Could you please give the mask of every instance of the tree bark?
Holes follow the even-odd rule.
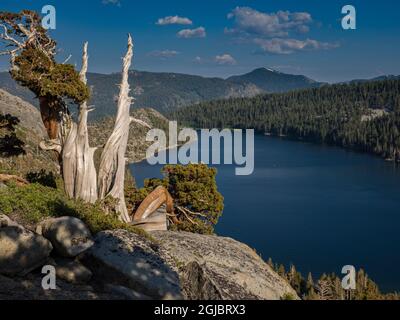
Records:
[[[97,177],[93,158],[96,148],[91,148],[89,145],[87,122],[87,118],[89,110],[86,101],[81,104],[79,108],[79,115],[78,124],[74,122],[62,100],[47,96],[41,98],[42,119],[48,131],[50,140],[46,143],[41,144],[42,148],[47,149],[55,149],[60,155],[60,164],[62,168],[62,174],[64,182],[64,188],[66,193],[70,198],[81,199],[87,202],[94,203],[97,199]],[[82,63],[82,68],[80,74],[80,80],[86,84],[86,74],[88,66],[87,43],[84,44]]]
[[[147,218],[162,205],[166,203],[166,210],[169,214],[173,212],[173,200],[167,189],[163,186],[159,186],[145,198],[136,211],[134,217],[134,221],[145,219]]]
[[[133,43],[130,34],[128,37],[128,47],[127,52],[123,60],[122,78],[120,86],[120,91],[118,100],[117,113],[114,128],[105,146],[101,156],[98,179],[99,195],[100,199],[110,196],[118,200],[116,207],[116,211],[120,213],[120,220],[126,222],[130,222],[131,218],[128,213],[125,201],[124,190],[124,184],[126,160],[125,156],[129,134],[129,128],[131,120],[130,115],[130,107],[133,99],[129,95],[130,87],[128,81],[128,75],[133,53]]]
[[[56,139],[58,135],[58,131],[60,119],[60,115],[59,114],[60,110],[63,106],[63,102],[57,97],[46,95],[48,96],[40,96],[39,99],[40,109],[42,120],[47,132],[49,139]]]
[[[115,211],[119,213],[119,220],[126,222],[132,222],[126,206],[124,187],[126,160],[125,156],[128,142],[130,122],[135,122],[150,128],[148,124],[138,119],[130,117],[130,106],[134,98],[129,96],[130,88],[128,81],[129,70],[133,55],[133,42],[129,34],[127,51],[123,61],[123,67],[117,109],[117,113],[113,130],[103,150],[101,157],[98,176],[94,164],[94,154],[96,148],[90,147],[89,142],[87,122],[88,114],[91,110],[88,107],[86,101],[80,104],[78,124],[74,122],[61,98],[48,96],[40,97],[40,104],[43,122],[49,135],[50,141],[41,143],[41,148],[49,150],[56,150],[60,156],[65,192],[71,198],[80,199],[92,203],[99,199],[104,199],[109,196],[117,200]],[[86,75],[88,64],[87,43],[85,43],[83,52],[82,65],[80,76],[82,82],[87,83]]]
[[[76,168],[77,174],[75,186],[75,197],[83,200],[87,202],[93,203],[98,199],[97,180],[97,175],[94,162],[94,153],[97,148],[91,148],[89,144],[89,139],[87,123],[88,114],[91,110],[88,109],[87,102],[85,101],[80,105],[79,112],[79,117],[77,129],[76,144]],[[87,83],[86,73],[88,66],[88,58],[87,49],[88,43],[86,42],[84,46],[82,61],[82,68],[80,74],[80,78],[82,82]]]
[[[66,128],[65,131],[67,131],[65,142],[61,143],[62,147],[61,159],[62,171],[63,178],[64,182],[64,188],[67,195],[71,198],[75,198],[75,186],[77,170],[76,161],[76,155],[77,153],[76,146],[77,126],[71,119],[67,119],[62,122],[63,129]]]
[[[108,196],[115,198],[119,201],[115,209],[120,215],[121,221],[130,222],[131,219],[127,211],[124,194],[124,184],[126,160],[125,156],[128,140],[130,123],[134,121],[149,128],[145,122],[130,117],[129,110],[133,99],[129,95],[128,73],[133,55],[133,43],[130,34],[128,40],[128,49],[123,61],[122,80],[120,86],[117,114],[113,131],[106,144],[101,156],[101,160],[98,177],[97,177],[93,159],[95,148],[90,148],[88,136],[87,119],[89,110],[86,101],[80,104],[78,124],[74,122],[62,97],[48,95],[39,97],[41,116],[48,135],[49,139],[40,143],[40,147],[45,150],[53,150],[57,152],[64,182],[66,194],[71,198],[81,199],[87,202],[94,202],[98,199],[103,199]],[[6,21],[0,25],[3,30],[0,37],[8,43],[9,48],[4,51],[0,51],[0,55],[11,55],[11,70],[17,70],[16,59],[21,51],[30,47],[37,49],[45,55],[52,61],[56,52],[56,43],[47,36],[45,31],[40,26],[40,20],[33,12],[25,11],[18,16],[20,21]],[[86,76],[88,61],[87,42],[84,46],[82,70],[80,76],[82,82],[87,83]],[[12,31],[16,38],[9,35],[8,31]]]

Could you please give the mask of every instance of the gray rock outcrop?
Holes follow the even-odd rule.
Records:
[[[122,230],[100,232],[95,239],[95,245],[86,252],[82,260],[93,272],[95,278],[100,279],[104,282],[127,287],[151,298],[175,298],[211,300],[242,299],[263,299],[268,300],[281,299],[289,294],[294,297],[298,297],[296,293],[285,280],[276,273],[248,246],[229,238],[196,234],[185,232],[157,231],[150,234],[159,241],[154,243],[135,234]]]
[[[44,264],[48,258],[52,248],[51,243],[43,237],[32,232],[17,224],[4,215],[0,215],[0,274],[12,276],[20,275],[24,275]]]
[[[46,131],[41,118],[40,113],[34,106],[18,97],[13,95],[6,91],[0,88],[0,114],[10,114],[18,118],[25,129],[31,130],[40,137],[44,138],[46,135]]]
[[[190,299],[205,299],[222,300],[232,299],[236,300],[247,299],[278,300],[283,298],[288,294],[297,298],[296,293],[287,282],[271,269],[271,267],[260,258],[253,249],[244,244],[230,238],[216,236],[195,234],[186,232],[157,231],[151,233],[160,243],[160,249],[166,256],[171,266],[180,274],[182,291],[185,298]]]
[[[104,287],[104,291],[107,293],[118,296],[121,296],[123,300],[151,300],[151,298],[129,288],[119,285],[110,284],[106,284]]]
[[[106,231],[98,233],[95,238],[95,244],[86,252],[81,260],[93,273],[95,279],[107,283],[127,287],[153,299],[177,299],[181,298],[178,274],[170,268],[163,257],[163,253],[159,250],[158,246],[149,240],[134,233],[129,232],[125,230],[116,230],[112,231]]]
[[[40,142],[47,138],[47,134],[39,110],[29,103],[15,96],[0,88],[0,115],[5,115],[9,114],[18,118],[19,122],[16,126],[16,137],[21,144],[20,149],[20,153],[14,156],[0,157],[0,166],[5,172],[18,170],[18,175],[23,176],[30,172],[38,172],[42,170],[49,172],[58,173],[60,168],[58,162],[52,153],[38,147]],[[1,136],[11,134],[12,130],[4,128]],[[22,90],[30,92],[26,88]]]
[[[58,254],[64,257],[75,257],[90,248],[94,243],[90,232],[84,223],[77,218],[65,216],[67,217],[54,218],[43,221],[37,226],[36,231],[37,233],[42,235],[50,241]]]
[[[56,271],[57,278],[61,279],[67,282],[77,284],[83,284],[89,282],[92,276],[92,272],[78,261],[74,260],[66,259],[61,258],[60,260],[59,258],[49,263],[55,267]]]
[[[57,289],[53,290],[43,290],[41,284],[43,275],[39,273],[35,274],[30,273],[23,278],[8,277],[0,275],[0,300],[126,300],[126,295],[116,292],[110,293],[100,292],[95,288],[89,285],[72,284],[57,278]]]
[[[85,225],[78,219],[67,217],[46,220],[38,225],[37,231],[47,237],[31,232],[4,215],[0,215],[0,274],[10,277],[29,277],[31,271],[47,263],[55,266],[58,280],[76,285],[93,284],[105,294],[123,299],[179,299],[202,300],[276,300],[289,296],[298,298],[296,293],[286,280],[282,278],[250,248],[246,245],[230,238],[184,232],[162,231],[151,232],[152,239],[124,230],[103,231],[97,234],[93,241]],[[48,258],[54,246],[54,254],[77,258]],[[87,292],[96,292],[89,288]]]

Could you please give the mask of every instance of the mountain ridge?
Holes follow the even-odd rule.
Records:
[[[260,67],[241,75],[235,75],[227,78],[209,77],[180,73],[131,70],[129,80],[135,100],[134,108],[152,108],[166,115],[181,107],[214,100],[234,98],[251,98],[261,94],[270,93],[282,93],[295,90],[317,88],[328,84],[320,82],[303,75],[296,75],[284,73],[270,68]],[[120,73],[103,74],[99,73],[88,73],[87,77],[91,92],[91,99],[88,104],[95,106],[96,112],[90,113],[89,120],[91,121],[114,115],[116,108],[116,98],[118,94],[118,83],[120,83]],[[7,72],[0,72],[0,88],[4,89],[10,93],[38,107],[38,102],[33,93],[16,83]],[[346,83],[373,81],[377,78],[353,80]],[[399,78],[397,76],[387,75],[378,78]]]
[[[152,108],[163,113],[168,113],[173,109],[206,101],[218,99],[250,97],[269,92],[280,92],[314,86],[317,82],[304,76],[292,75],[274,72],[266,73],[257,79],[257,84],[251,79],[246,79],[247,74],[241,76],[236,76],[225,79],[216,77],[207,77],[182,73],[160,72],[154,72],[135,70],[131,70],[129,79],[132,89],[132,94],[135,98],[135,107],[142,108]],[[99,118],[113,114],[115,109],[111,107],[116,104],[116,97],[118,93],[118,84],[120,80],[120,73],[103,74],[99,73],[88,73],[87,78],[92,94],[90,104],[95,106],[97,112],[89,116]],[[7,72],[0,72],[0,87],[17,96],[37,106],[37,100],[31,92],[17,84]],[[263,84],[263,76],[268,84]],[[257,72],[258,68],[251,72]],[[283,78],[278,82],[277,78]],[[279,87],[275,84],[279,82]],[[275,83],[273,88],[271,83]],[[285,87],[285,83],[290,84]]]
[[[226,80],[235,82],[246,81],[254,84],[264,91],[266,93],[280,93],[300,89],[319,87],[327,83],[319,82],[303,75],[297,75],[284,73],[273,69],[264,67],[260,67],[253,70],[243,75],[231,76]]]

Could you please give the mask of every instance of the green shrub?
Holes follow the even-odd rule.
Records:
[[[281,300],[295,300],[295,296],[291,293],[285,293],[281,298]]]
[[[217,171],[215,168],[211,168],[204,164],[191,164],[187,165],[166,165],[162,170],[165,176],[164,179],[146,179],[144,188],[140,189],[128,199],[133,208],[137,208],[147,195],[157,187],[161,185],[167,188],[174,200],[174,205],[186,208],[193,212],[199,213],[202,215],[190,216],[192,222],[185,218],[179,219],[181,223],[171,227],[174,229],[204,234],[212,234],[220,216],[222,215],[223,207],[223,196],[218,192],[215,178]],[[180,214],[176,209],[175,214]]]
[[[106,230],[124,229],[152,239],[145,231],[120,221],[117,217],[115,213],[106,214],[104,210],[105,204],[103,200],[93,204],[68,199],[62,190],[49,187],[37,183],[33,183],[26,186],[21,187],[11,184],[6,188],[0,190],[0,212],[16,217],[22,223],[35,224],[49,217],[72,216],[79,218],[85,223],[93,234]],[[105,201],[112,201],[108,199]]]
[[[19,118],[15,117],[10,114],[0,114],[0,157],[10,157],[17,156],[22,154],[26,154],[24,147],[25,145],[24,141],[22,141],[20,136],[17,133],[18,125],[20,122]]]
[[[130,225],[119,220],[116,212],[105,214],[104,208],[107,201],[115,201],[115,199],[107,199],[104,201],[99,201],[94,204],[86,203],[82,201],[69,201],[70,203],[73,202],[73,206],[69,206],[64,202],[57,205],[59,212],[64,213],[61,215],[73,216],[80,219],[86,223],[92,233],[95,234],[101,231],[106,230],[111,230],[122,229],[139,234],[147,238],[152,239],[147,232],[139,228]]]
[[[8,188],[0,190],[0,210],[6,214],[11,215],[15,215],[24,221],[31,223],[36,223],[48,217],[57,215],[57,210],[58,204],[65,201],[65,197],[60,190],[48,187],[35,183],[22,187],[18,187],[12,184],[9,184]]]
[[[48,172],[43,169],[42,170],[35,172],[31,172],[27,173],[26,178],[30,183],[38,183],[44,186],[52,187],[53,188],[57,188],[57,181],[56,175],[52,172]]]

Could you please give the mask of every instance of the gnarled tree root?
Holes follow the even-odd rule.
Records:
[[[29,184],[30,183],[26,180],[20,177],[15,175],[1,174],[0,175],[0,182],[1,182],[5,183],[10,181],[14,181],[17,186],[24,186]]]
[[[132,224],[136,226],[140,227],[148,231],[153,230],[167,230],[167,215],[173,219],[177,221],[173,211],[174,208],[173,199],[166,188],[162,186],[159,186],[145,198],[136,211],[133,220]],[[166,212],[161,212],[157,210],[164,205],[166,206]]]
[[[172,197],[166,188],[162,186],[159,186],[145,198],[136,211],[132,223],[134,225],[140,227],[148,231],[159,230],[167,230],[167,219],[173,224],[177,225],[186,220],[195,225],[199,224],[193,219],[196,217],[206,217],[204,214],[192,211],[185,207],[175,205]],[[166,205],[166,209],[163,213],[158,210],[162,205]],[[177,211],[177,213],[174,212],[174,207]]]
[[[135,221],[145,219],[158,209],[161,205],[166,204],[167,206],[167,212],[173,212],[173,200],[171,196],[166,188],[162,186],[158,186],[157,188],[146,197],[135,212],[133,220]]]

